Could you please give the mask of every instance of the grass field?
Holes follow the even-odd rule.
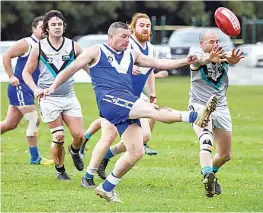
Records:
[[[82,189],[79,185],[84,173],[76,170],[68,152],[66,150],[65,166],[73,181],[68,182],[60,182],[56,180],[54,167],[34,166],[29,165],[29,156],[25,137],[26,121],[21,122],[17,129],[2,136],[1,147],[1,204],[2,212],[94,212],[98,211],[103,212],[186,212],[256,212],[263,211],[263,86],[229,86],[228,100],[233,122],[233,153],[232,160],[222,167],[217,175],[222,186],[222,195],[209,199],[205,197],[199,165],[199,145],[190,125],[181,123],[167,125],[159,123],[155,126],[150,146],[158,151],[158,156],[146,156],[125,176],[116,189],[124,204],[115,204],[109,203],[95,195],[94,190]],[[189,78],[173,78],[157,80],[158,104],[184,110],[187,110],[189,83]],[[94,94],[90,84],[75,84],[75,90],[82,106],[84,121],[86,128],[98,115]],[[50,157],[50,147],[51,135],[46,124],[41,123],[39,130],[39,144],[42,157]],[[9,104],[6,95],[7,84],[3,83],[1,87],[1,116],[3,121]],[[100,136],[99,132],[90,140],[85,161],[85,166],[88,164],[91,152],[96,142]],[[66,148],[71,140],[67,129],[66,130]],[[115,159],[109,163],[108,172],[113,168]],[[94,181],[98,184],[102,181],[96,176]]]

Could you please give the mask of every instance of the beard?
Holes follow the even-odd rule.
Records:
[[[144,34],[138,33],[140,32],[135,31],[135,35],[137,39],[141,42],[145,42],[150,40],[150,36],[151,34],[150,33]]]

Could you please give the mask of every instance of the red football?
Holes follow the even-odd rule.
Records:
[[[240,33],[241,29],[239,21],[235,14],[230,10],[226,8],[222,7],[219,7],[215,12],[214,16],[216,24],[221,31],[230,36],[238,36]]]

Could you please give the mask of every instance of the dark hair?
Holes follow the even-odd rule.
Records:
[[[116,29],[120,28],[125,29],[129,29],[127,24],[126,24],[122,22],[115,22],[111,24],[108,30],[108,34],[109,34],[113,33]]]
[[[64,27],[64,31],[66,29],[67,25],[65,22],[65,19],[63,15],[60,11],[56,10],[51,10],[44,15],[43,26],[43,31],[44,33],[48,33],[47,28],[48,30],[48,23],[51,18],[56,17],[60,18],[63,22]]]
[[[32,27],[36,28],[39,22],[44,20],[44,16],[40,16],[35,18],[34,19],[32,22],[32,26],[31,24],[32,28],[34,28]]]

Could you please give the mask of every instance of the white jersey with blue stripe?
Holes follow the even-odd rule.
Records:
[[[111,92],[116,91],[126,91],[133,94],[133,90],[132,86],[131,75],[132,70],[134,61],[130,46],[123,52],[118,52],[114,50],[106,44],[98,45],[99,49],[99,55],[96,62],[89,66],[93,87],[95,91],[97,102],[99,104],[103,97]]]
[[[66,68],[71,62],[75,60],[74,42],[67,38],[63,37],[63,41],[61,47],[57,49],[53,47],[48,38],[43,39],[39,43],[39,52],[40,50],[39,59],[39,64],[40,74],[38,82],[38,86],[43,89],[49,88],[58,74],[60,72]],[[58,96],[62,97],[66,96],[70,96],[74,94],[73,85],[74,81],[72,77],[58,87],[55,91],[51,96]]]
[[[132,75],[132,81],[134,93],[136,96],[140,97],[146,82],[149,75],[153,69],[154,68],[151,68],[139,67],[141,74],[137,75]],[[151,42],[146,42],[146,46],[144,47],[132,37],[131,38],[130,40],[132,49],[134,49],[138,51],[147,56],[154,57],[155,55],[155,51],[153,45],[149,43]]]
[[[197,71],[192,71],[191,69],[191,77],[190,98],[190,102],[200,103],[201,104],[205,104],[209,99],[212,95],[217,95],[218,99],[218,102],[217,107],[225,106],[227,105],[227,101],[226,94],[228,88],[229,82],[228,75],[229,65],[226,61],[222,63],[210,63],[206,65],[201,66]],[[202,55],[204,53],[201,49],[198,54]]]
[[[24,81],[22,77],[22,73],[24,68],[26,64],[30,53],[33,45],[38,42],[38,40],[33,34],[29,37],[27,37],[22,40],[24,40],[28,43],[29,47],[28,51],[25,54],[18,57],[17,60],[15,68],[14,75],[19,79],[20,83],[24,83]],[[34,82],[37,83],[38,79],[40,73],[38,68],[36,68],[32,75]]]

